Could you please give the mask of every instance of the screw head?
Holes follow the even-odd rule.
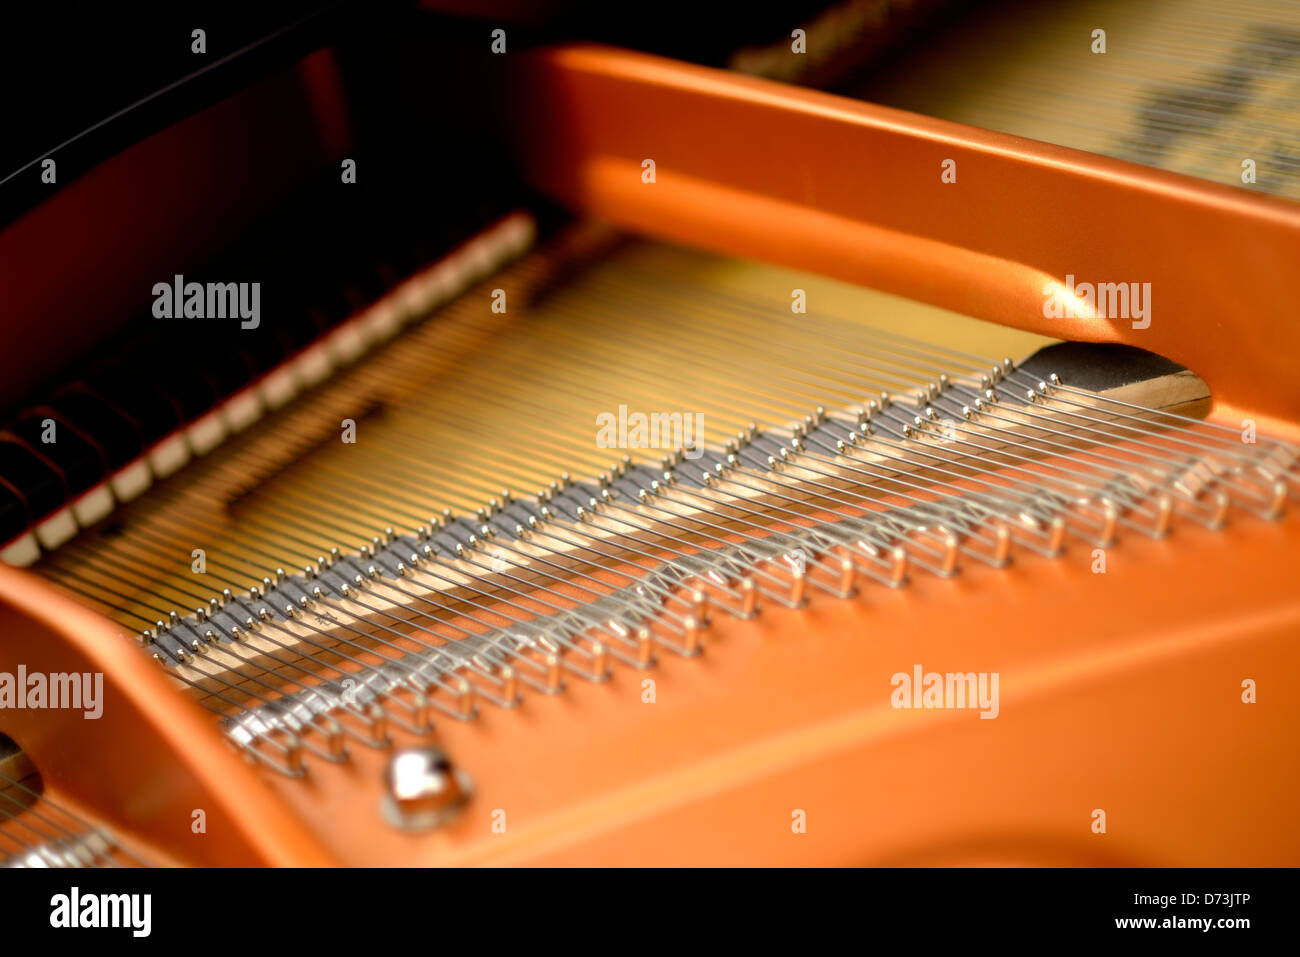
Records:
[[[449,758],[441,748],[431,746],[401,749],[390,758],[384,774],[385,791],[382,804],[385,818],[394,826],[404,830],[427,830],[446,822],[467,803],[472,793],[472,784],[467,774],[453,766]]]

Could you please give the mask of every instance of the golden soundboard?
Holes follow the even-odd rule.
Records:
[[[33,144],[2,185],[26,189],[0,232],[0,862],[13,866],[894,865],[1295,865],[1300,599],[1300,328],[1289,310],[1300,251],[1300,6],[1280,0],[957,4],[844,1],[625,29],[590,4],[437,3],[330,9],[255,71],[90,155],[86,138]],[[182,54],[211,69],[254,55],[217,31],[184,30]]]

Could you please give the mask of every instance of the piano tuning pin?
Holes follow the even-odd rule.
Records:
[[[636,653],[635,662],[638,667],[644,669],[653,666],[655,662],[654,645],[651,631],[646,627],[642,626],[637,629],[636,636]]]
[[[1221,529],[1226,523],[1226,518],[1230,502],[1228,494],[1222,491],[1215,493],[1214,502],[1214,509],[1210,523],[1210,526],[1215,529]]]
[[[410,721],[412,727],[418,732],[424,734],[432,733],[433,727],[432,707],[428,697],[423,691],[416,690],[412,696],[412,713]]]
[[[606,681],[610,676],[611,672],[609,651],[603,643],[598,641],[593,643],[591,648],[593,680],[598,681]]]
[[[702,625],[708,624],[708,596],[706,591],[702,589],[696,589],[691,593],[692,615]]]
[[[848,549],[844,548],[840,557],[840,573],[839,584],[841,593],[845,598],[857,593],[856,580],[856,567],[851,554]]]
[[[1154,531],[1155,537],[1163,537],[1169,533],[1173,511],[1173,499],[1168,493],[1162,493],[1156,499],[1155,503],[1157,512]]]
[[[342,761],[348,757],[348,752],[346,746],[346,741],[342,725],[335,719],[327,715],[323,717],[323,729],[326,736],[326,752],[330,758],[336,761]]]
[[[947,531],[943,540],[943,555],[940,574],[944,577],[950,577],[956,572],[960,546],[958,536],[951,531]]]
[[[514,707],[520,701],[519,679],[514,669],[509,665],[505,665],[500,669],[501,685],[501,696],[507,707]]]
[[[992,383],[989,376],[985,375],[980,375],[980,388],[985,391],[986,395],[990,390]]]
[[[284,760],[289,773],[294,776],[299,776],[305,773],[303,749],[301,740],[297,735],[290,732],[286,734],[287,740],[285,745]]]
[[[474,717],[476,712],[476,696],[473,684],[463,677],[457,683],[457,699],[458,715],[462,720],[468,720]]]
[[[388,715],[380,705],[376,703],[370,705],[366,712],[368,729],[370,739],[383,747],[388,747],[391,743],[388,724]]]
[[[362,544],[359,549],[359,553],[362,559],[366,559],[370,557],[371,551],[369,546]]]
[[[557,653],[549,653],[545,660],[546,669],[545,674],[545,691],[549,694],[558,694],[563,688],[563,680],[561,660]]]
[[[757,611],[757,598],[758,592],[756,584],[752,577],[746,577],[740,582],[741,594],[741,609],[740,618],[745,619],[754,617]]]
[[[148,646],[154,644],[154,633],[149,629],[145,629],[140,632],[140,637],[142,645]],[[160,656],[155,655],[156,658]]]
[[[1009,564],[1012,539],[1010,527],[1005,523],[999,522],[994,531],[993,566],[1000,568]]]
[[[1102,502],[1102,527],[1101,536],[1098,544],[1103,547],[1108,547],[1114,543],[1118,524],[1118,509],[1115,503],[1105,498]]]
[[[1046,382],[1040,380],[1037,385],[1037,390],[1041,393],[1046,394],[1048,390],[1048,386]]]
[[[1064,550],[1064,543],[1066,532],[1066,522],[1063,516],[1058,515],[1053,517],[1049,527],[1047,551],[1050,555],[1055,556],[1060,555]]]
[[[805,603],[806,595],[807,573],[802,561],[792,568],[791,577],[790,600],[792,605],[798,607]]]
[[[684,650],[686,655],[691,656],[698,654],[702,651],[701,624],[693,615],[688,615],[683,619],[684,639]]]
[[[907,553],[903,546],[899,545],[893,548],[891,552],[890,587],[900,587],[906,583],[908,560]]]
[[[1035,403],[1038,398],[1038,394],[1036,390],[1032,389],[1026,391],[1026,397],[1027,401],[1031,403]]]
[[[1276,480],[1272,488],[1272,497],[1265,516],[1271,520],[1280,519],[1284,513],[1286,500],[1288,496],[1288,486],[1284,480]]]

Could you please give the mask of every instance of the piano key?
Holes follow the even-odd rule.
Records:
[[[5,482],[0,480],[0,544],[10,543],[24,534],[30,525],[31,519],[24,499]]]
[[[10,426],[10,430],[32,448],[37,449],[61,471],[70,494],[77,495],[85,492],[105,479],[109,466],[101,452],[83,437],[67,421],[59,421],[54,409],[39,407],[25,413]],[[54,441],[45,443],[44,438],[48,434],[47,423],[52,427]]]
[[[67,502],[70,497],[67,486],[60,472],[16,437],[0,434],[0,475],[24,500],[31,516],[38,518],[51,513]]]
[[[97,444],[104,454],[111,468],[120,469],[139,457],[143,451],[143,441],[136,426],[84,386],[71,386],[60,391],[49,403],[62,417]]]

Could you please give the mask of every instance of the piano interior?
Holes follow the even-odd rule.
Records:
[[[256,44],[211,29],[182,82],[74,138],[22,144],[3,180],[0,511],[0,863],[14,866],[875,865],[1294,865],[1300,528],[1300,403],[1290,289],[1300,248],[1300,7],[1280,0],[1058,3],[802,2],[740,18],[673,5],[641,25],[593,3],[431,3],[296,5],[293,20],[248,22]]]

